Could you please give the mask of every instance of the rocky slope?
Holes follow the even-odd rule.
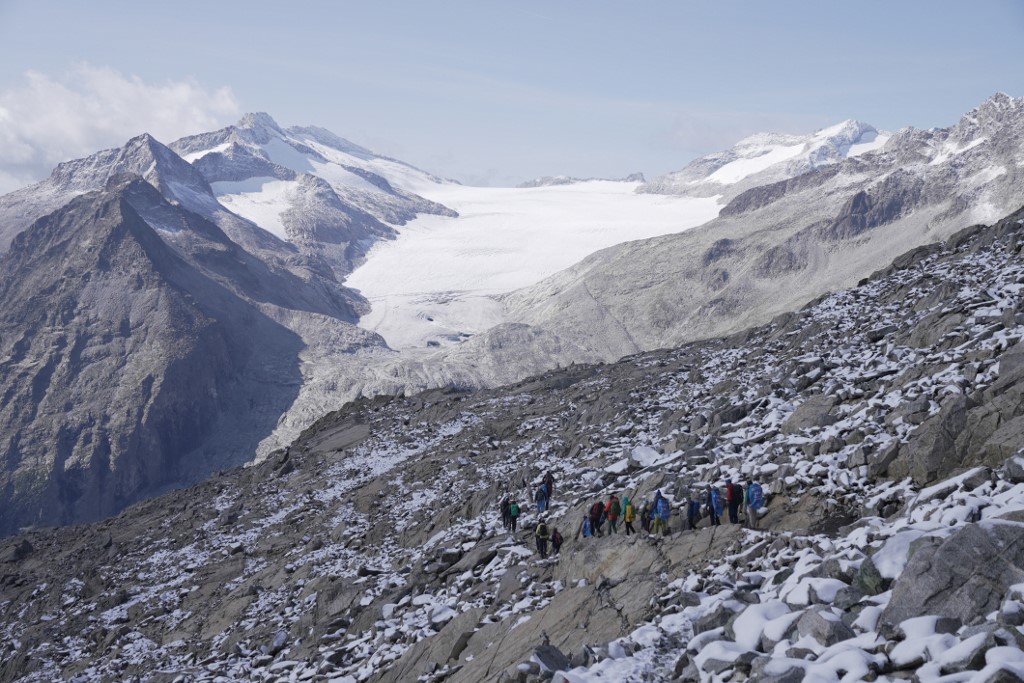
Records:
[[[99,525],[22,534],[0,546],[0,680],[329,680],[333,681],[626,680],[1017,680],[1024,675],[1024,568],[1019,521],[1024,511],[1024,266],[1023,211],[991,227],[970,228],[939,244],[914,250],[860,284],[737,335],[634,356],[612,365],[564,368],[504,389],[476,392],[436,391],[408,398],[362,399],[321,420],[289,449],[251,468],[228,471],[192,489],[145,502]],[[676,515],[672,535],[576,539],[573,532],[589,504],[615,490],[638,501],[661,489],[677,506],[688,492],[741,476],[762,480],[770,494],[757,532],[726,524],[683,533]],[[547,469],[555,473],[555,502],[548,519],[569,539],[558,558],[541,561],[531,549],[532,510],[514,535],[501,529],[496,502],[508,491],[525,503]]]
[[[826,292],[849,286],[908,248],[942,239],[971,223],[996,219],[1024,202],[1024,100],[997,94],[949,128],[928,130],[905,129],[890,137],[880,149],[810,168],[807,172],[769,184],[730,186],[739,192],[722,208],[719,218],[696,230],[617,246],[594,254],[577,265],[538,284],[503,297],[508,324],[530,326],[529,334],[519,331],[519,357],[543,359],[550,348],[559,348],[561,362],[611,360],[632,353],[725,334],[767,321]],[[509,333],[507,326],[473,340],[478,354]],[[682,176],[689,179],[723,167],[720,160]],[[689,182],[653,184],[651,189],[692,188]],[[757,173],[740,183],[759,182]],[[772,174],[786,165],[775,164]]]

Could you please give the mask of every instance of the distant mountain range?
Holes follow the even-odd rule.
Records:
[[[368,301],[344,282],[381,241],[397,239],[417,215],[459,221],[457,212],[429,198],[452,183],[372,152],[316,127],[281,128],[266,114],[249,114],[234,126],[164,144],[144,134],[123,147],[59,165],[47,180],[0,197],[0,534],[31,524],[61,524],[111,515],[133,501],[272,451],[327,412],[360,395],[409,392],[432,386],[480,387],[508,383],[556,366],[616,359],[632,353],[732,332],[770,319],[830,291],[856,282],[911,247],[942,239],[969,224],[993,220],[1024,204],[1024,100],[996,94],[948,129],[904,129],[891,135],[851,120],[808,136],[760,135],[639,186],[638,192],[674,200],[718,201],[720,217],[696,229],[612,247],[524,289],[495,296],[499,325],[440,347],[398,354],[378,335],[355,324],[370,310]],[[544,181],[557,193],[562,179]]]

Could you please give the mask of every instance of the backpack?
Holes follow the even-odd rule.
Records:
[[[667,498],[662,497],[657,500],[656,508],[658,517],[663,520],[667,520],[670,518],[671,510],[669,502]]]
[[[615,517],[618,517],[621,513],[621,506],[620,501],[616,499],[616,500],[612,501],[610,505],[610,514]]]
[[[556,530],[551,536],[551,540],[554,546],[559,546],[562,544],[563,540],[562,536],[560,532]]]
[[[510,516],[514,517],[518,517],[520,512],[519,507],[516,503],[511,503],[509,510]]]
[[[761,485],[757,483],[754,483],[750,485],[748,492],[749,502],[748,500],[749,505],[755,509],[759,509],[764,506],[764,497]]]
[[[547,493],[546,486],[542,485],[537,490],[535,497],[535,501],[539,502],[547,498]]]
[[[712,489],[710,499],[711,505],[715,512],[716,516],[720,516],[723,511],[723,505],[721,495],[719,490],[716,488]]]
[[[591,521],[589,516],[584,518],[582,530],[584,537],[590,537],[592,534]]]
[[[601,502],[596,502],[591,508],[590,512],[590,516],[595,519],[600,519],[600,518],[604,511],[604,506]]]
[[[537,527],[535,532],[536,536],[540,538],[545,539],[549,537],[549,532],[547,527],[545,523],[540,523]]]

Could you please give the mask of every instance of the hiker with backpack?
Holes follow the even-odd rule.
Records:
[[[520,509],[518,505],[515,501],[511,501],[509,510],[510,520],[510,529],[512,533],[515,533],[517,529],[518,518],[520,514]]]
[[[641,527],[644,532],[650,533],[651,525],[651,519],[650,515],[651,509],[650,502],[646,499],[640,512]]]
[[[621,504],[617,496],[613,493],[606,505],[605,512],[608,523],[609,534],[617,534],[617,523],[618,519],[621,514]]]
[[[500,506],[503,527],[507,530],[510,528],[511,520],[510,510],[511,502],[510,498],[507,494],[502,500]]]
[[[707,504],[707,511],[711,519],[711,523],[714,527],[720,525],[720,517],[724,509],[721,494],[717,487],[708,486],[705,493]]]
[[[743,501],[743,489],[738,483],[734,483],[731,478],[726,480],[726,498],[729,515],[730,524],[738,524],[739,520],[738,513]]]
[[[636,513],[635,506],[629,498],[624,496],[622,505],[623,511],[623,517],[625,528],[625,535],[629,535],[631,533],[636,533],[633,523],[635,521]]]
[[[601,528],[605,518],[605,507],[603,502],[599,500],[592,505],[589,514],[592,534],[596,536],[603,536],[602,528]]]
[[[653,506],[654,520],[652,527],[652,534],[657,535],[660,529],[662,535],[669,535],[669,522],[671,514],[671,506],[667,498],[663,496],[660,490],[657,489]]]
[[[691,491],[688,496],[686,505],[687,511],[688,530],[696,530],[701,516],[701,504],[698,496]]]
[[[557,528],[554,528],[551,535],[551,541],[553,553],[555,555],[559,555],[561,547],[563,542],[563,538],[561,534]]]
[[[548,496],[546,484],[541,484],[537,489],[535,493],[535,501],[537,505],[538,513],[544,513],[548,505]]]
[[[584,514],[584,515],[576,536],[578,538],[590,538],[593,534],[589,512]]]
[[[545,474],[543,479],[543,483],[547,490],[547,497],[549,501],[553,499],[554,487],[554,479],[553,475],[549,469]]]
[[[538,551],[542,559],[546,558],[548,555],[548,542],[550,538],[550,532],[545,520],[542,516],[535,529],[535,537]]]
[[[765,499],[762,487],[757,481],[752,482],[748,481],[746,496],[746,515],[748,528],[755,530],[759,529],[759,511],[765,504]]]

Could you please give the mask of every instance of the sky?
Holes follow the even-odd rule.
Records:
[[[755,131],[807,133],[852,117],[886,130],[948,126],[996,91],[1024,97],[1024,3],[1019,0],[860,2],[684,0],[520,2],[393,0],[260,2],[176,0],[172,2],[0,0],[0,193],[40,179],[62,160],[82,157],[146,131],[163,141],[232,124],[246,111],[267,111],[282,125],[317,125],[377,152],[467,184],[507,186],[545,175],[615,178],[639,171],[650,178],[682,168],[695,157],[726,148]]]

